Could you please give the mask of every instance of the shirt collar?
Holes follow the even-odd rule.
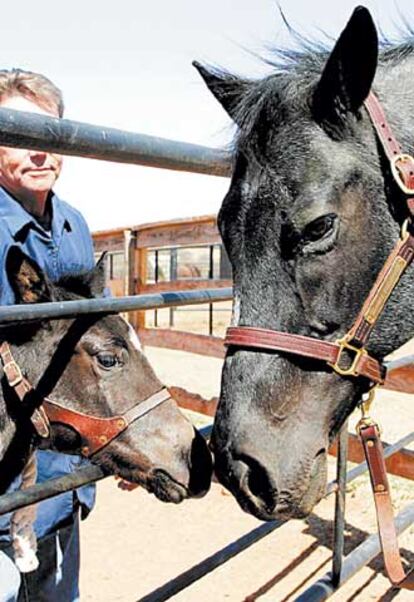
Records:
[[[29,213],[24,210],[22,206],[7,193],[4,189],[0,187],[0,217],[4,219],[7,226],[14,238],[20,230],[29,224],[34,223],[34,219]]]
[[[52,232],[54,238],[60,238],[64,229],[71,232],[72,228],[70,222],[66,213],[64,204],[60,202],[57,196],[53,192],[51,197],[52,211],[52,222],[51,226]]]
[[[33,216],[28,213],[4,188],[0,187],[0,218],[4,219],[10,232],[15,239],[19,233],[25,228],[34,227],[42,232],[43,229]],[[57,196],[53,192],[51,201],[53,210],[52,229],[52,233],[60,236],[65,227],[69,232],[72,228],[68,218],[65,214]]]

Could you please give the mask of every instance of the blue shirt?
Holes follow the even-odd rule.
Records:
[[[91,234],[83,217],[78,211],[53,194],[51,199],[52,213],[51,231],[47,231],[16,201],[4,189],[0,188],[0,305],[13,304],[15,300],[5,269],[5,260],[8,248],[12,245],[19,245],[25,253],[32,257],[46,273],[53,282],[65,275],[78,273],[93,268],[95,263]],[[78,502],[87,511],[93,507],[95,496],[95,485],[87,485],[75,491],[70,491],[40,503],[38,507],[38,514],[35,526],[37,535],[41,537],[51,532],[71,517]],[[38,451],[38,482],[70,473],[87,461],[79,457],[48,451]],[[8,539],[9,515],[0,516],[0,539]],[[16,479],[9,490],[18,489],[19,479]]]

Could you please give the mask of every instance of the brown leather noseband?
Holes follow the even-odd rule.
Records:
[[[240,326],[228,328],[224,344],[229,347],[272,351],[315,359],[323,362],[340,375],[344,377],[364,377],[370,382],[370,386],[383,384],[385,380],[385,366],[369,354],[365,348],[369,337],[382,312],[385,305],[401,277],[414,258],[413,218],[414,214],[414,159],[410,156],[401,153],[401,149],[388,124],[382,106],[374,94],[370,93],[366,100],[365,105],[386,156],[390,163],[390,169],[395,181],[406,197],[406,203],[409,216],[402,228],[401,236],[385,263],[352,327],[342,338],[334,342],[263,328]],[[414,571],[406,575],[399,555],[396,533],[393,518],[393,511],[379,430],[375,423],[362,421],[359,431],[370,473],[377,513],[378,525],[386,570],[391,581],[396,587],[414,589]]]
[[[90,457],[98,452],[125,431],[137,420],[172,397],[166,387],[162,389],[145,399],[137,402],[134,406],[124,413],[110,417],[96,417],[65,407],[63,404],[49,398],[44,398],[40,406],[34,409],[28,408],[33,426],[40,437],[47,439],[50,435],[50,423],[59,423],[74,429],[81,439],[81,454],[86,457]],[[14,359],[8,342],[3,342],[0,346],[0,358],[5,376],[8,383],[24,406],[28,394],[36,392],[33,387],[23,375],[21,369]]]

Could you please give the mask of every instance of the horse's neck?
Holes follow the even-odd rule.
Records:
[[[3,390],[0,385],[0,463],[3,458],[13,438],[16,431],[15,425],[14,421],[10,418],[5,400],[3,394]]]
[[[0,402],[0,464],[8,449],[16,431],[15,426],[13,422],[8,415],[2,399]]]
[[[1,387],[0,388],[0,494],[6,491],[9,485],[24,467],[32,445],[32,436],[30,422],[26,421],[20,421],[17,423],[11,419],[3,395]]]
[[[31,444],[31,436],[27,429],[24,425],[17,425],[15,421],[10,417],[10,407],[4,397],[4,389],[0,385],[0,493],[5,490],[11,481],[20,471],[24,463]],[[24,361],[25,351],[23,347],[11,346],[14,359],[21,367],[25,365]],[[3,372],[0,367],[0,377],[3,378]]]

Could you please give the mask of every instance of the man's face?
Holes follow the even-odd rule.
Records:
[[[31,197],[44,194],[51,190],[60,173],[62,165],[62,156],[41,151],[12,148],[0,146],[0,185],[20,200],[27,196]],[[46,110],[21,96],[12,96],[0,102],[1,107],[36,113],[49,116],[58,117],[58,113]]]

